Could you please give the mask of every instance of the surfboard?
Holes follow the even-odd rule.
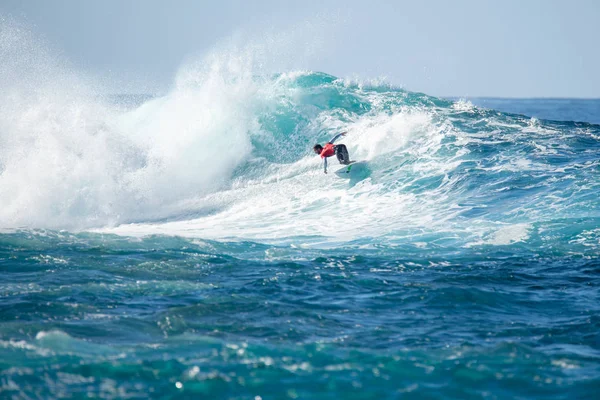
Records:
[[[339,169],[335,171],[336,175],[341,178],[351,179],[355,179],[363,176],[364,175],[368,174],[368,167],[366,161],[352,161],[350,164],[346,165]]]

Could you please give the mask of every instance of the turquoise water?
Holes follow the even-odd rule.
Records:
[[[508,114],[464,101],[445,100],[373,82],[354,82],[311,71],[262,74],[234,63],[228,55],[210,58],[200,65],[183,67],[169,93],[151,96],[102,97],[96,86],[16,34],[3,37],[0,55],[8,55],[0,73],[0,117],[0,398],[189,398],[282,399],[286,398],[593,399],[600,386],[600,218],[599,207],[600,126],[584,121],[564,121],[563,113],[548,119],[528,117],[526,109]],[[353,159],[368,161],[370,173],[356,181],[325,174],[310,148],[341,131],[349,131],[344,141]],[[14,42],[26,41],[32,53],[14,52]],[[25,68],[34,56],[41,68]]]

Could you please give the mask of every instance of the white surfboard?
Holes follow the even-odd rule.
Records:
[[[368,167],[366,161],[353,161],[349,164],[345,165],[341,168],[335,171],[336,175],[341,178],[352,179],[360,178],[368,174]]]

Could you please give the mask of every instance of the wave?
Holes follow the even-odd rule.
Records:
[[[0,75],[0,161],[0,226],[7,228],[41,228],[96,231],[146,235],[156,233],[224,239],[235,238],[275,241],[303,238],[312,244],[353,243],[357,245],[401,241],[432,246],[456,246],[503,245],[544,240],[543,232],[557,232],[574,227],[566,237],[567,242],[597,248],[600,126],[586,123],[547,121],[480,108],[466,101],[451,101],[408,91],[377,81],[352,81],[313,71],[292,71],[274,74],[257,73],[246,52],[229,49],[213,52],[199,62],[183,64],[169,93],[148,98],[102,96],[102,88],[53,56],[31,36],[11,24],[0,32],[0,55],[3,60]],[[364,180],[349,183],[324,174],[311,148],[341,131],[349,131],[344,141],[353,159],[368,161],[372,173]]]

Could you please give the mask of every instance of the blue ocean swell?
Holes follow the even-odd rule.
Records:
[[[600,124],[600,99],[543,98],[519,99],[499,98],[469,98],[470,101],[479,106],[491,109],[495,109],[503,112],[526,115],[532,117],[549,120],[586,122],[596,124]]]

